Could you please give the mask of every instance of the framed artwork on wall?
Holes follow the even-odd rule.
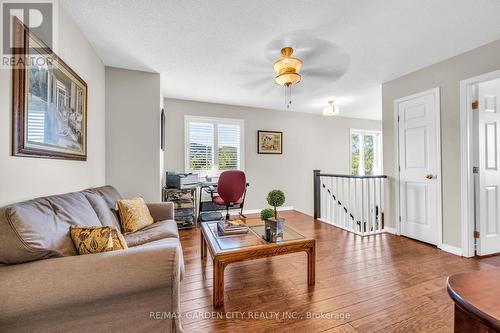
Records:
[[[275,131],[270,131],[258,130],[258,154],[282,154],[283,140],[283,132]]]
[[[161,114],[161,150],[164,151],[165,151],[165,115],[164,110],[162,107]]]
[[[17,65],[13,67],[13,109],[12,152],[14,156],[22,156],[79,160],[85,161],[87,157],[87,84],[49,48],[28,29],[17,17],[14,21],[14,42],[17,47],[15,56]]]

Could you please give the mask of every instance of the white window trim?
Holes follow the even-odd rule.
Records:
[[[190,172],[199,174],[200,177],[208,176],[211,177],[218,177],[221,172],[218,168],[218,154],[215,153],[218,146],[218,135],[214,135],[214,167],[211,171],[197,170],[189,170],[189,122],[195,121],[206,122],[212,122],[215,124],[214,129],[214,133],[218,133],[217,128],[217,123],[232,124],[238,124],[240,127],[240,166],[239,170],[244,171],[245,163],[245,140],[244,119],[239,119],[231,118],[211,117],[184,115],[184,168],[186,173]]]
[[[349,174],[352,174],[352,142],[351,142],[353,134],[377,134],[379,139],[378,140],[378,146],[374,149],[377,150],[378,148],[378,158],[379,162],[378,162],[374,171],[374,175],[381,175],[383,171],[383,140],[382,131],[374,130],[357,129],[351,128],[349,134],[349,157],[348,166]],[[364,164],[361,163],[363,159],[361,159],[361,155],[364,149],[363,149],[362,145],[360,145],[360,167],[363,166],[362,173],[360,176],[364,175]]]

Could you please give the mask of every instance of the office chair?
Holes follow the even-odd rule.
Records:
[[[244,201],[246,192],[246,188],[247,186],[245,173],[243,171],[235,170],[222,172],[219,178],[217,186],[217,195],[213,196],[212,200],[215,204],[226,207],[226,219],[230,220],[229,209],[234,206],[239,205],[241,206]]]

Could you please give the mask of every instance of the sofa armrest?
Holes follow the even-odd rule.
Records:
[[[0,279],[2,285],[0,289],[0,320],[30,313],[79,304],[98,304],[103,301],[127,295],[132,295],[145,291],[155,289],[168,288],[172,290],[173,298],[178,298],[178,292],[182,255],[182,249],[177,238],[169,238],[162,241],[123,250],[94,254],[73,256],[42,260],[16,265],[0,266]]]
[[[160,203],[147,203],[147,206],[154,221],[171,220],[175,219],[174,218],[174,206],[173,202],[164,202]]]

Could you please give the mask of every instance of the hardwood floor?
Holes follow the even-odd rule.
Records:
[[[363,238],[326,224],[314,220],[308,216],[294,211],[280,213],[287,219],[287,223],[305,236],[316,238],[316,285],[308,287],[307,282],[306,253],[301,253],[231,264],[225,270],[225,308],[217,309],[212,306],[212,268],[210,255],[205,261],[200,259],[199,229],[183,230],[180,235],[184,253],[186,274],[181,284],[181,309],[183,316],[183,325],[186,332],[346,332],[453,332],[453,303],[445,289],[445,278],[453,273],[475,270],[493,269],[500,266],[499,256],[482,259],[466,259],[442,251],[433,246],[389,234],[382,234]]]

